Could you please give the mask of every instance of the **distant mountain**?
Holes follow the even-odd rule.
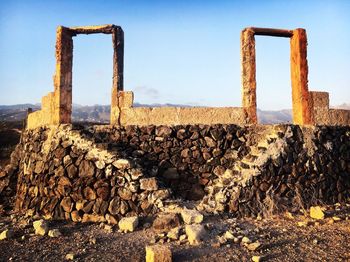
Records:
[[[290,109],[281,110],[277,111],[265,111],[258,109],[257,111],[258,119],[259,123],[264,124],[272,124],[287,123],[291,123],[292,121],[292,110]]]
[[[343,104],[333,107],[334,108],[341,109],[345,109],[350,110],[350,103],[343,103]]]
[[[86,122],[105,123],[109,123],[110,115],[110,105],[101,105],[85,106],[77,104],[73,104],[73,108],[72,119],[75,122]],[[20,121],[26,118],[27,112],[27,108],[31,108],[35,111],[40,109],[40,104],[19,104],[17,105],[0,105],[0,121]],[[258,109],[257,111],[259,123],[264,124],[292,123],[292,110],[289,109],[276,111],[266,111]],[[156,104],[146,105],[138,103],[134,103],[134,107],[160,107],[164,106],[171,107],[169,106],[180,107],[190,107],[192,106],[177,104]],[[344,103],[338,106],[332,108],[350,109],[350,103]]]

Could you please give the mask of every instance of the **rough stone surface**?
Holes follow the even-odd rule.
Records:
[[[43,236],[47,234],[48,232],[48,224],[45,220],[41,219],[41,220],[34,221],[33,224],[33,225],[35,232],[36,235],[40,235]]]
[[[194,224],[192,223],[200,224],[203,220],[203,216],[199,211],[190,209],[183,209],[181,212],[181,216],[183,220],[186,224]]]
[[[126,217],[121,219],[118,224],[120,230],[128,232],[132,232],[137,228],[139,221],[138,217]]]
[[[9,239],[12,238],[13,234],[13,231],[11,229],[7,229],[3,231],[0,233],[0,241],[3,240]]]
[[[194,224],[190,225],[186,225],[185,227],[185,231],[188,238],[189,243],[192,245],[198,245],[205,237],[207,233],[203,225],[197,224]]]
[[[48,231],[48,236],[51,237],[58,237],[62,235],[62,234],[59,229],[53,229]]]
[[[324,219],[325,215],[321,207],[319,206],[311,206],[310,209],[310,217],[316,219],[320,219],[318,220]]]
[[[146,262],[172,262],[172,253],[170,247],[166,245],[154,245],[152,246],[146,246]]]
[[[200,205],[195,208],[202,212],[230,212],[236,216],[255,216],[280,210],[296,211],[302,208],[306,209],[313,205],[318,205],[319,201],[326,203],[343,203],[349,196],[350,131],[348,127],[336,126],[303,127],[291,125],[262,126],[208,125],[170,126],[171,134],[159,140],[155,133],[156,126],[130,126],[126,127],[106,126],[79,127],[63,125],[57,128],[44,127],[25,131],[13,154],[15,161],[2,174],[0,180],[1,198],[9,189],[16,193],[16,210],[24,213],[30,209],[32,215],[77,221],[91,221],[97,221],[110,215],[119,221],[121,217],[140,215],[144,216],[155,214],[172,198],[201,200]],[[91,162],[94,169],[92,176],[79,175],[79,170],[70,174],[64,166],[63,160],[68,154],[73,162],[68,167],[73,166],[78,170],[80,165],[91,166],[86,161]],[[159,190],[149,191],[141,189],[140,180],[146,178],[156,178]],[[131,168],[119,169],[112,164],[119,159],[126,159]],[[176,169],[178,176],[169,178],[164,177],[163,172],[171,168]],[[215,148],[208,147],[204,137],[211,137],[216,144]],[[95,161],[102,161],[107,164],[102,170],[95,167]],[[100,143],[108,145],[108,150],[96,148]],[[189,152],[185,155],[180,153],[185,149]],[[35,173],[36,166],[42,166],[36,170],[42,173]],[[266,203],[272,203],[273,211]],[[14,184],[9,182],[15,177]]]
[[[158,190],[158,183],[156,178],[154,177],[152,178],[146,178],[140,179],[140,187],[142,190],[153,191]]]
[[[173,228],[180,226],[180,220],[177,214],[175,213],[162,213],[158,215],[153,222],[153,228],[157,231],[163,232],[167,232]]]

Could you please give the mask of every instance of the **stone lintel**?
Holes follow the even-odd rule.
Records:
[[[291,30],[282,29],[264,28],[253,27],[249,27],[244,29],[245,30],[250,30],[254,32],[254,35],[263,35],[267,36],[284,37],[292,37],[293,35],[293,31]]]
[[[121,27],[113,24],[105,24],[107,25],[102,25],[86,26],[68,27],[68,28],[72,33],[73,35],[82,34],[92,34],[99,33],[112,34],[114,29],[121,29]]]

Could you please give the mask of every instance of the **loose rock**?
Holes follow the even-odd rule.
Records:
[[[43,236],[47,234],[48,230],[48,225],[46,221],[42,219],[40,220],[38,220],[33,222],[33,226],[35,230],[35,234],[38,235],[39,235]]]
[[[203,216],[199,211],[195,210],[190,210],[185,208],[181,211],[181,215],[183,220],[186,224],[194,224],[192,223],[200,224],[203,220]]]
[[[139,220],[138,221],[138,217],[126,217],[121,219],[118,224],[120,230],[128,232],[132,232],[137,228]]]
[[[324,219],[325,215],[320,206],[312,206],[310,209],[310,217],[316,219],[320,220]]]
[[[186,225],[185,230],[187,236],[190,244],[193,245],[197,245],[204,239],[206,235],[206,231],[203,225],[198,224],[195,224],[191,225]]]
[[[154,245],[152,246],[146,246],[146,262],[171,262],[172,260],[172,253],[168,245]]]

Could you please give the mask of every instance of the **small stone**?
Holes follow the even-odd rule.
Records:
[[[166,245],[154,245],[150,246],[146,246],[146,262],[171,262],[172,260],[172,253],[170,247]]]
[[[153,191],[158,190],[158,182],[156,178],[154,177],[150,178],[146,178],[140,179],[140,189],[142,190]]]
[[[294,219],[294,217],[292,213],[287,211],[285,213],[286,218],[293,219]]]
[[[122,218],[119,222],[118,224],[121,231],[122,230],[128,232],[133,232],[136,228],[138,225],[138,217],[134,216],[136,217],[130,217]]]
[[[114,166],[118,169],[120,170],[124,170],[130,168],[131,166],[131,164],[129,160],[125,159],[119,159],[115,161],[111,164]]]
[[[175,240],[179,239],[180,231],[180,227],[177,227],[172,229],[168,232],[167,237],[170,239]]]
[[[104,225],[104,230],[108,233],[112,233],[113,231],[113,226],[111,225],[106,224],[108,225]]]
[[[320,206],[312,206],[310,209],[310,217],[316,219],[324,219],[325,215]]]
[[[98,169],[102,169],[105,168],[105,162],[104,162],[100,160],[99,160],[95,162],[95,164]]]
[[[334,216],[331,218],[335,221],[340,221],[342,219],[340,217]]]
[[[94,237],[90,239],[90,243],[94,245],[97,243],[97,239]]]
[[[313,242],[313,244],[317,245],[318,244],[318,240],[316,239],[314,239]]]
[[[93,214],[86,214],[86,212],[83,216],[82,221],[83,223],[87,223],[91,222],[92,223],[105,222],[105,220],[104,216]]]
[[[181,236],[180,234],[179,240],[182,241],[186,240],[187,236],[186,234],[182,234]]]
[[[242,243],[246,244],[251,243],[251,241],[248,237],[244,236],[241,241],[242,241]]]
[[[298,227],[304,227],[308,226],[309,222],[308,224],[308,221],[301,221],[297,222]]]
[[[66,259],[67,260],[74,260],[75,259],[75,255],[72,253],[68,253],[68,255],[67,253],[65,257]]]
[[[257,241],[258,242],[251,243],[246,246],[248,250],[253,251],[254,251],[260,248],[261,247],[261,243]]]
[[[71,218],[73,222],[80,222],[82,219],[78,211],[76,210],[75,210],[71,212]]]
[[[261,257],[259,256],[253,256],[252,259],[253,262],[260,262],[261,261]]]
[[[60,231],[58,230],[60,229],[53,229],[48,231],[48,236],[51,237],[58,237],[62,235]]]
[[[161,137],[165,137],[163,138],[169,137],[172,133],[172,129],[170,127],[166,126],[158,126],[156,129],[156,133],[155,131],[156,136]]]
[[[35,234],[38,235],[45,236],[43,235],[47,234],[48,230],[48,225],[46,221],[42,219],[40,220],[38,220],[33,222],[33,226],[35,230]]]
[[[203,220],[203,216],[199,211],[195,210],[190,210],[185,208],[181,211],[181,215],[183,220],[186,224],[194,224],[192,223],[200,224]]]
[[[224,237],[229,240],[233,240],[235,238],[231,231],[226,231]]]
[[[5,229],[7,230],[2,231],[0,235],[0,241],[3,240],[12,238],[13,234],[13,231],[9,229]]]
[[[195,224],[191,225],[186,225],[185,230],[187,236],[190,244],[192,245],[196,245],[200,243],[201,239],[202,241],[206,235],[206,231],[203,225],[198,224]]]
[[[208,147],[212,148],[216,147],[216,143],[212,138],[208,137],[204,137],[205,140]]]

